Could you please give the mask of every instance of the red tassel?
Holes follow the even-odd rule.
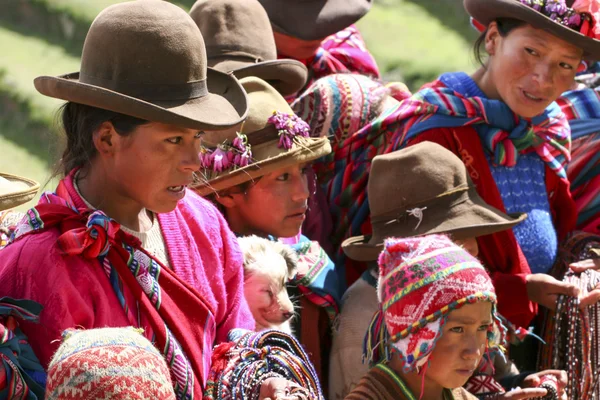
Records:
[[[211,359],[212,366],[211,367],[211,372],[217,375],[223,371],[227,365],[228,360],[227,353],[235,346],[235,342],[226,342],[228,343],[223,343],[217,346],[214,350]]]

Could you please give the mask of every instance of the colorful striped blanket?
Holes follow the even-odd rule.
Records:
[[[566,92],[556,101],[569,120],[572,134],[572,159],[567,168],[567,173],[571,186],[572,197],[575,201],[578,213],[578,229],[593,233],[600,234],[600,93],[591,89],[585,89]]]

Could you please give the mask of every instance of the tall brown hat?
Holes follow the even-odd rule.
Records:
[[[35,196],[39,189],[40,185],[35,181],[15,175],[0,173],[0,211],[8,210],[23,204],[31,200]]]
[[[327,137],[309,138],[309,125],[295,115],[285,99],[269,84],[257,77],[248,77],[239,80],[248,94],[250,109],[239,136],[232,142],[227,141],[211,148],[207,143],[201,150],[203,167],[198,173],[199,181],[192,187],[197,193],[203,196],[229,188],[284,168],[312,161],[331,152],[331,146]]]
[[[276,47],[272,29],[268,16],[258,0],[198,0],[189,13],[200,29],[206,42],[208,65],[222,72],[232,72],[239,78],[254,76],[261,78],[277,89],[283,96],[295,93],[305,86],[307,78],[307,68],[297,60],[285,59],[278,60]]]
[[[170,124],[192,129],[220,130],[239,124],[245,117],[247,110],[247,99],[242,87],[233,76],[207,68],[206,55],[203,38],[197,26],[185,11],[166,1],[146,0],[121,3],[108,7],[99,14],[91,25],[84,44],[80,72],[55,77],[43,76],[36,78],[34,82],[36,89],[44,95],[112,111],[155,122]]]
[[[574,0],[464,0],[464,6],[467,12],[478,22],[484,26],[488,26],[492,22],[499,18],[510,18],[524,21],[537,28],[545,30],[583,50],[585,57],[600,59],[600,27],[595,26],[599,21],[592,17],[589,10],[573,9]]]
[[[375,157],[372,162],[368,185],[368,194],[373,234],[369,237],[362,236],[349,238],[342,243],[343,250],[348,257],[361,261],[375,261],[382,249],[385,239],[391,237],[408,237],[442,233],[449,233],[456,239],[482,236],[511,228],[526,218],[526,213],[509,216],[484,202],[478,194],[462,161],[450,151],[435,143],[424,142],[392,153]]]
[[[265,9],[274,28],[278,31],[293,37],[305,40],[314,40],[323,39],[346,28],[356,22],[368,12],[372,4],[372,0],[259,0]]]

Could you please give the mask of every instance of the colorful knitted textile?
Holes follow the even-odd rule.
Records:
[[[371,54],[367,50],[364,40],[355,25],[351,25],[341,31],[329,36],[323,40],[314,57],[304,62],[309,71],[309,79],[305,87],[309,86],[316,80],[329,75],[340,73],[355,73],[369,76],[375,78],[379,78],[380,74],[375,60]]]
[[[6,246],[10,241],[16,227],[18,223],[22,218],[24,214],[20,212],[12,210],[0,211],[0,250]]]
[[[344,288],[345,280],[329,257],[318,243],[310,240],[303,235],[299,242],[291,246],[295,250],[298,255],[298,265],[305,265],[299,269],[307,272],[303,274],[298,274],[290,283],[296,285],[302,293],[309,300],[316,305],[325,309],[332,323],[338,314],[341,297]]]
[[[446,86],[441,80],[443,77],[427,85],[409,99],[403,102],[399,119],[403,120],[402,129],[403,133],[398,139],[397,145],[424,131],[443,127],[447,128],[483,124],[478,133],[484,146],[494,155],[494,161],[496,165],[514,166],[520,154],[536,152],[560,178],[566,179],[565,165],[570,159],[570,130],[566,118],[556,103],[552,103],[542,114],[530,120],[519,118],[504,102],[480,97],[466,97]]]
[[[351,236],[371,233],[367,193],[366,189],[370,167],[370,162],[374,156],[396,150],[391,144],[395,142],[395,136],[397,132],[397,107],[382,108],[386,95],[391,95],[398,100],[409,97],[410,93],[403,84],[384,85],[364,76],[349,74],[336,74],[318,80],[292,104],[293,111],[311,125],[311,136],[327,135],[331,139],[333,151],[313,164],[319,181],[325,190],[329,204],[334,230],[333,236],[330,238],[333,248],[338,249],[335,259],[336,265],[345,265],[346,258],[340,247],[342,241]],[[358,276],[348,276],[348,281],[353,282]]]
[[[71,330],[64,333],[64,341],[57,351],[49,366],[46,396],[47,400],[62,399],[90,400],[99,398],[122,399],[156,399],[169,400],[175,398],[169,371],[165,360],[155,347],[134,328],[103,328],[88,330]]]
[[[490,161],[490,169],[507,213],[527,213],[527,219],[520,224],[512,228],[518,243],[526,258],[532,273],[547,273],[555,262],[558,246],[557,232],[554,226],[546,186],[545,175],[546,169],[543,161],[534,152],[521,156],[514,167],[495,166]]]
[[[481,301],[488,301],[493,303],[494,326],[490,327],[488,334],[488,346],[494,348],[503,344],[505,331],[495,312],[496,296],[492,282],[484,268],[477,259],[460,247],[452,243],[447,237],[438,234],[419,238],[391,239],[386,240],[384,250],[379,257],[379,271],[378,294],[381,310],[375,315],[365,339],[366,357],[370,360],[390,359],[390,350],[399,355],[405,372],[418,371],[427,361],[442,333],[442,328],[450,312],[465,305]],[[378,353],[378,343],[384,343],[386,355],[382,358]]]
[[[316,373],[305,352],[294,337],[279,331],[270,330],[257,333],[239,329],[235,329],[230,332],[230,342],[221,344],[215,348],[212,361],[212,367],[204,396],[204,400],[258,400],[261,384],[269,378],[280,377],[290,381],[294,384],[289,396],[295,395],[304,400],[324,400]]]
[[[15,300],[4,296],[0,301],[0,400],[10,400],[15,399],[32,400],[43,399],[46,374],[30,346],[26,337],[19,328],[19,323],[24,321],[38,323],[41,306],[36,302],[25,300]]]
[[[590,89],[584,89],[564,93],[557,101],[562,110],[568,118],[572,133],[572,159],[568,166],[567,172],[571,185],[571,192],[576,204],[578,213],[578,229],[600,234],[600,128],[600,95],[597,91]]]
[[[146,337],[156,343],[157,348],[161,349],[171,369],[176,396],[180,399],[194,399],[194,393],[202,393],[209,366],[202,356],[213,344],[215,327],[214,314],[207,302],[194,290],[140,247],[139,240],[121,230],[119,224],[98,210],[76,209],[72,198],[74,170],[60,182],[55,193],[45,192],[38,205],[27,212],[26,217],[15,231],[15,239],[38,230],[54,227],[62,230],[58,242],[63,252],[68,255],[96,259],[110,281],[131,325],[143,328]],[[193,319],[186,317],[182,307],[193,307],[195,315]],[[136,300],[134,305],[126,303],[125,291],[129,291]]]

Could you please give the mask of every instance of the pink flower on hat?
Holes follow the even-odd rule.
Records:
[[[233,160],[233,153],[230,152],[222,146],[218,146],[216,150],[212,153],[213,167],[214,172],[221,172],[226,169],[230,166]]]
[[[278,111],[274,111],[272,116],[268,120],[269,123],[273,124],[278,131],[279,135],[279,147],[288,150],[292,148],[293,143],[295,136],[309,137],[310,132],[310,128],[308,124],[297,116],[293,114],[282,113]]]

